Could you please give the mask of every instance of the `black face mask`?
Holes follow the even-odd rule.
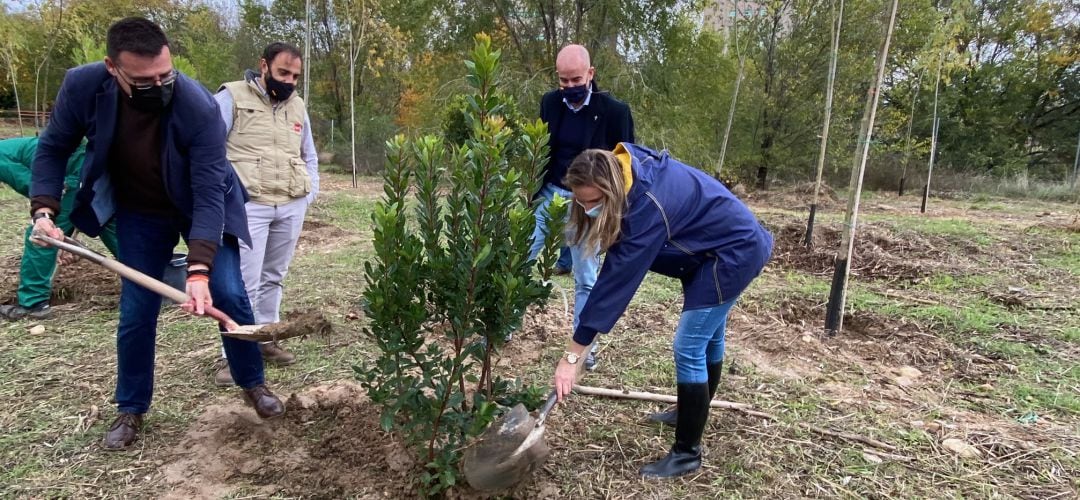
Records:
[[[144,112],[161,112],[170,104],[173,93],[174,82],[162,85],[156,85],[146,89],[138,89],[131,86],[131,91],[130,102],[133,107]]]
[[[588,83],[577,86],[561,88],[561,93],[568,103],[575,104],[583,102],[589,94],[590,89]]]
[[[295,90],[295,85],[282,82],[275,79],[267,72],[265,79],[267,94],[273,99],[279,101],[284,101],[288,99]]]

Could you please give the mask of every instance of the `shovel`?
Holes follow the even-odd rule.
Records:
[[[462,468],[469,486],[481,491],[494,491],[507,489],[530,475],[546,460],[550,451],[543,438],[546,418],[556,403],[558,394],[553,390],[535,419],[530,415],[523,405],[519,403],[513,409],[491,425],[465,453],[462,458]]]
[[[84,258],[120,275],[129,280],[179,304],[189,303],[190,298],[187,294],[147,275],[86,247],[81,242],[66,236],[63,241],[40,234],[33,234],[32,238]],[[222,311],[212,306],[205,306],[205,314],[218,321],[226,330],[222,335],[249,341],[274,341],[298,335],[290,335],[290,328],[277,328],[281,324],[267,325],[239,325]]]

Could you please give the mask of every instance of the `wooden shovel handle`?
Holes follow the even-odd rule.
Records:
[[[88,259],[143,287],[179,304],[184,304],[190,301],[190,297],[186,293],[115,260],[92,250],[86,247],[76,240],[69,237],[62,241],[43,235],[35,235],[33,237],[56,247]],[[222,311],[212,306],[207,306],[204,310],[206,315],[218,321],[229,331],[237,329],[239,325]]]
[[[578,394],[636,400],[669,403],[677,403],[677,397],[673,395],[669,395],[638,391],[634,391],[575,385],[573,387],[573,391]],[[709,407],[716,408],[721,408],[741,410],[753,408],[748,404],[717,400],[712,400]]]

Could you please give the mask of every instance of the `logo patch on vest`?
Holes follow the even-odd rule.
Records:
[[[300,122],[295,122],[293,128],[295,133],[301,133],[302,129],[302,123]]]

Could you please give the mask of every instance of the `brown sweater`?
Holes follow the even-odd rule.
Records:
[[[165,187],[162,148],[161,113],[147,112],[134,108],[127,97],[120,92],[114,140],[108,153],[108,166],[111,179],[114,185],[117,204],[124,209],[140,213],[168,217],[179,217],[179,213],[169,197]],[[189,240],[188,262],[211,265],[216,251],[216,243],[200,240]]]

